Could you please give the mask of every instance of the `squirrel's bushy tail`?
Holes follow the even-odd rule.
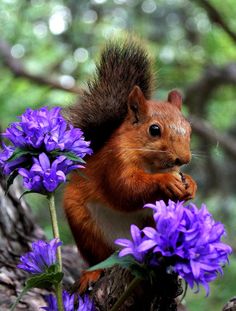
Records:
[[[79,127],[84,131],[86,139],[92,141],[91,145],[94,151],[98,150],[110,136],[113,132],[123,121],[127,113],[127,102],[128,96],[135,85],[139,86],[147,99],[150,99],[152,88],[152,76],[151,63],[147,54],[144,48],[134,40],[127,40],[124,42],[109,42],[102,53],[100,62],[96,65],[96,73],[94,79],[88,82],[88,88],[84,92],[80,101],[69,109],[69,119],[75,126]]]

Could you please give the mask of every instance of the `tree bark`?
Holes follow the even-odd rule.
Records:
[[[10,187],[10,191],[6,194],[6,181],[2,176],[0,179],[0,311],[9,311],[11,305],[22,290],[23,286],[28,274],[22,270],[16,268],[21,255],[30,250],[31,243],[36,240],[45,239],[45,236],[41,228],[34,222],[32,214],[29,207],[23,199],[18,199],[23,191],[17,181]],[[63,280],[65,286],[67,287],[71,285],[81,272],[81,269],[85,268],[85,264],[78,255],[76,247],[63,246],[63,260],[65,276]],[[34,289],[25,295],[15,310],[23,310],[38,311],[40,306],[46,306],[43,297],[47,292],[46,290]]]
[[[158,281],[152,284],[149,282],[142,280],[127,299],[123,303],[119,310],[120,311],[163,311],[188,311],[183,305],[182,306],[176,298],[183,293],[181,281],[176,276],[164,274],[158,276]],[[104,275],[95,285],[92,291],[92,297],[96,305],[100,311],[106,311],[111,310],[112,307],[125,291],[134,278],[129,271],[123,268],[117,266],[110,269],[106,270]]]
[[[6,182],[3,176],[0,180],[0,282],[0,311],[9,311],[11,304],[15,302],[16,298],[22,290],[23,286],[28,274],[22,270],[16,268],[21,255],[30,250],[31,243],[36,240],[45,239],[45,236],[41,228],[34,222],[32,214],[29,207],[23,199],[18,199],[23,191],[16,180],[6,195]],[[182,293],[182,289],[177,278],[164,278],[160,276],[159,283],[151,285],[144,281],[141,282],[134,291],[124,302],[119,310],[154,311],[177,310],[177,302],[174,298]],[[126,289],[133,277],[127,270],[119,267],[114,267],[105,272],[102,278],[94,285],[93,289],[89,294],[94,299],[97,309],[101,311],[109,310],[112,306]],[[78,254],[76,247],[70,246],[66,246],[62,247],[63,268],[65,275],[63,279],[63,287],[69,289],[74,282],[79,276],[86,265]],[[22,299],[15,310],[28,310],[33,311],[40,310],[40,307],[45,306],[44,295],[48,294],[47,290],[35,289],[28,292]]]

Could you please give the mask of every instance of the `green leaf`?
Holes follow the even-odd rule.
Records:
[[[93,271],[93,270],[109,268],[117,264],[120,264],[120,258],[118,256],[118,252],[116,252],[109,257],[103,261],[89,268],[88,271]]]
[[[128,255],[123,257],[119,257],[117,252],[113,254],[105,260],[101,262],[94,266],[90,267],[87,271],[91,271],[99,269],[106,269],[111,267],[115,265],[118,265],[126,269],[130,270],[130,271],[133,275],[142,279],[150,279],[150,272],[148,268],[143,264],[141,264],[135,260],[134,256]]]
[[[47,195],[47,194],[46,190],[45,193],[42,189],[42,192],[38,192],[31,190],[26,190],[28,191],[24,191],[19,198],[20,199],[24,196],[28,194],[35,193],[33,194],[43,195],[41,196]]]
[[[12,306],[10,310],[11,311],[15,310],[15,308],[20,301],[21,299],[30,289],[35,288],[49,288],[53,285],[56,285],[60,283],[62,279],[64,274],[61,272],[49,272],[34,276],[28,279],[24,288]],[[48,268],[48,271],[57,271],[58,269],[58,265],[53,265]]]
[[[37,193],[37,192],[30,190],[26,191],[24,191],[19,198],[19,200],[24,196],[31,193]]]
[[[59,264],[57,263],[58,264],[54,264],[50,266],[47,270],[47,273],[55,273],[59,272]]]
[[[58,272],[54,274],[54,281],[53,279],[54,283],[53,281],[54,285],[56,284],[59,284],[63,278],[64,274],[63,272]]]
[[[68,152],[57,150],[50,152],[51,155],[63,155],[65,156],[69,159],[73,161],[78,162],[83,164],[87,163],[80,157],[76,156],[73,152],[69,152],[68,150]]]
[[[140,265],[135,259],[133,256],[127,255],[128,256],[121,257],[120,260],[120,265],[125,268],[130,268],[131,266],[136,265],[140,266]]]
[[[5,194],[7,194],[11,185],[12,185],[14,181],[18,174],[18,169],[15,169],[9,176],[7,180],[6,190]]]
[[[63,153],[68,159],[84,164],[86,163],[82,158],[77,156],[72,152],[65,152]]]
[[[63,277],[63,273],[61,272],[55,272],[57,273],[52,272],[50,273],[45,273],[38,275],[32,277],[28,279],[26,283],[26,287],[30,289],[31,288],[47,288],[57,284],[61,281]]]
[[[94,266],[90,267],[87,271],[91,271],[99,269],[104,269],[109,268],[115,265],[119,265],[125,268],[129,268],[133,265],[136,265],[137,263],[133,257],[131,256],[118,257],[118,252],[116,252],[103,261]]]
[[[29,150],[18,148],[17,147],[11,156],[7,161],[8,162],[10,162],[19,158],[24,155],[31,154],[31,155],[35,155],[38,153]]]

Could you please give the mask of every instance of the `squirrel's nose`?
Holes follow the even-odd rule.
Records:
[[[190,156],[185,156],[187,157],[181,157],[181,158],[179,157],[175,159],[175,165],[178,166],[179,166],[189,163],[191,158]]]

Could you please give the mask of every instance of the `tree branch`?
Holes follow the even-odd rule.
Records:
[[[190,114],[189,119],[196,134],[204,138],[213,143],[219,143],[222,148],[229,154],[236,159],[236,139],[226,134],[221,133],[215,129],[206,121],[201,118],[204,113],[206,109],[208,100],[216,89],[222,85],[236,85],[236,63],[230,63],[226,65],[221,67],[213,66],[206,68],[201,78],[197,81],[188,87],[185,94],[185,100],[186,104],[190,107]]]
[[[206,107],[207,102],[215,89],[216,89],[222,85],[236,85],[236,63],[230,63],[221,67],[211,66],[207,67],[203,73],[201,78],[186,89],[185,96],[185,101],[187,105],[191,108],[191,113],[193,113],[200,116],[198,112],[200,111],[201,116],[205,106]]]
[[[192,115],[188,118],[190,122],[195,133],[213,143],[218,144],[229,154],[233,157],[236,158],[236,139],[226,134],[222,134],[211,126],[208,122],[201,119],[195,116]]]
[[[81,89],[75,86],[73,87],[68,87],[68,88],[62,85],[58,82],[42,76],[32,74],[27,71],[19,60],[15,59],[11,54],[11,49],[8,43],[2,40],[0,40],[0,53],[2,56],[5,64],[11,71],[16,77],[21,77],[29,80],[37,84],[41,85],[45,85],[53,89],[58,89],[69,92],[77,94],[81,94]]]
[[[232,31],[232,30],[229,26],[225,21],[221,14],[219,12],[209,1],[210,0],[197,0],[200,4],[203,8],[204,7],[211,21],[220,25],[225,32],[230,36],[232,40],[236,43],[236,33]]]

